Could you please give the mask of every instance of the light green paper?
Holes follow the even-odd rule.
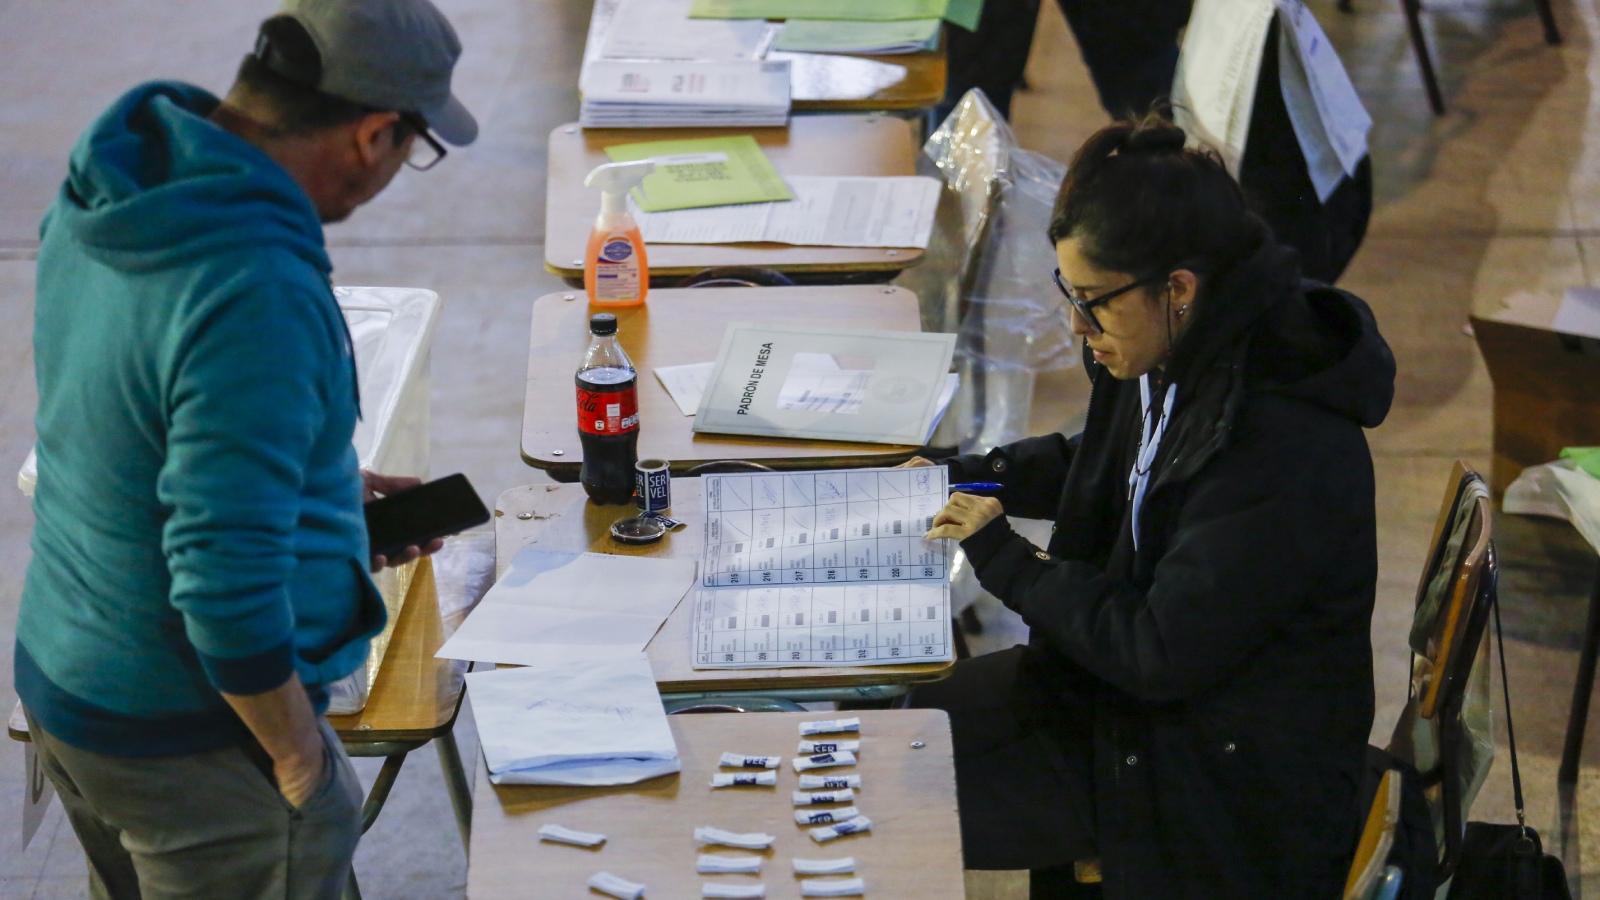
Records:
[[[847,53],[862,52],[881,47],[918,43],[926,45],[936,41],[940,20],[934,18],[879,22],[852,20],[829,20],[797,19],[786,23],[776,42],[775,49],[782,51]]]
[[[1600,479],[1600,447],[1567,447],[1560,452],[1560,458],[1574,460],[1578,467],[1591,476]]]
[[[650,212],[764,202],[791,200],[793,196],[752,135],[729,137],[659,141],[611,146],[605,149],[611,161],[622,162],[670,156],[719,153],[727,155],[726,162],[693,163],[684,165],[660,165],[642,181],[643,192],[636,188],[631,194],[642,210]]]
[[[884,21],[943,18],[969,30],[976,30],[983,0],[694,0],[689,13],[691,18],[764,19],[818,19]]]

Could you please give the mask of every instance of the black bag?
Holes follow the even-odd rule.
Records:
[[[1512,771],[1512,779],[1517,825],[1470,822],[1466,826],[1460,862],[1454,874],[1447,900],[1572,900],[1564,869],[1560,859],[1544,853],[1537,831],[1526,826],[1524,806],[1514,736],[1502,633],[1496,591],[1490,602],[1501,661],[1503,691],[1506,705],[1506,726]]]

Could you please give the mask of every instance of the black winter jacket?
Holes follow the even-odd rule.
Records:
[[[1337,898],[1343,885],[1362,813],[1357,796],[1374,709],[1370,630],[1377,572],[1373,469],[1363,429],[1381,423],[1393,398],[1394,361],[1366,304],[1348,293],[1300,280],[1294,252],[1267,242],[1247,260],[1213,276],[1166,372],[1179,391],[1141,512],[1139,547],[1134,550],[1128,518],[1128,476],[1140,436],[1141,406],[1137,381],[1119,382],[1085,355],[1094,383],[1084,431],[1071,439],[1051,434],[949,461],[955,480],[998,480],[1007,515],[1055,520],[1047,553],[1026,542],[1001,517],[962,543],[983,586],[1022,616],[1032,631],[1024,665],[1034,678],[1093,701],[1097,840],[1107,900],[1210,898]]]

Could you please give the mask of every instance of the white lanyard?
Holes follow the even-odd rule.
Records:
[[[1152,467],[1173,408],[1177,387],[1174,383],[1168,386],[1160,414],[1153,419],[1151,415],[1151,393],[1148,374],[1140,377],[1140,388],[1142,407],[1142,435],[1135,463],[1129,475],[1128,481],[1131,492],[1132,512],[1132,534],[1135,551],[1139,545],[1139,520],[1142,503],[1147,489]]]

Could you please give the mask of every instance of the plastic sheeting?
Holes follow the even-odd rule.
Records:
[[[954,332],[958,336],[955,363],[962,384],[930,445],[979,453],[1028,435],[1036,385],[1043,374],[1082,367],[1078,343],[1071,333],[1062,298],[1050,279],[1057,260],[1046,232],[1056,193],[1066,170],[1062,163],[1018,147],[1013,133],[980,90],[970,91],[925,143],[919,172],[943,178],[945,188],[925,263],[902,273],[895,282],[919,295],[924,331]]]

